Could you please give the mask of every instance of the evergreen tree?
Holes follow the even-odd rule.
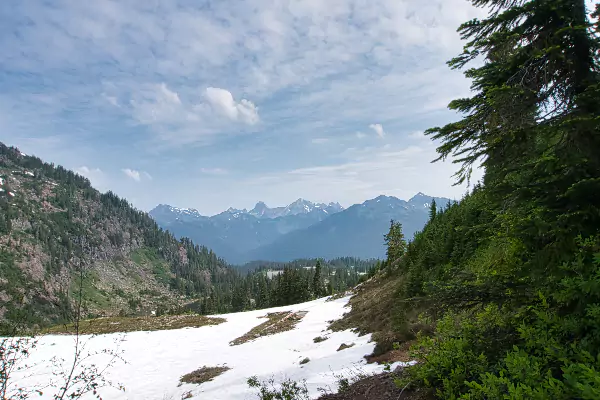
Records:
[[[317,259],[315,266],[315,268],[312,283],[312,290],[315,297],[320,297],[322,293],[321,284],[321,261]]]
[[[538,398],[567,399],[600,397],[600,338],[598,324],[599,285],[600,251],[600,161],[600,74],[598,21],[594,27],[586,17],[585,0],[471,0],[474,5],[489,8],[489,17],[464,23],[458,30],[467,41],[463,54],[449,62],[452,68],[463,68],[481,56],[485,60],[464,73],[473,80],[473,97],[451,101],[450,108],[463,114],[462,120],[426,132],[441,142],[439,160],[451,156],[461,165],[456,175],[458,182],[469,180],[473,166],[481,162],[485,168],[483,185],[474,187],[473,193],[432,219],[408,247],[402,266],[405,299],[421,299],[418,307],[428,307],[428,315],[435,315],[436,338],[422,338],[416,350],[426,361],[411,370],[407,379],[435,388],[439,398]]]
[[[390,228],[388,233],[384,235],[384,240],[387,247],[386,254],[388,263],[391,263],[399,259],[405,253],[406,247],[406,241],[405,241],[401,223],[393,220],[390,220]]]
[[[437,211],[435,199],[433,198],[432,198],[430,206],[429,215],[429,219],[430,221],[434,219],[435,219]]]

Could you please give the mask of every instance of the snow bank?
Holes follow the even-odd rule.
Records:
[[[127,333],[121,345],[127,364],[120,363],[109,370],[109,378],[124,385],[127,391],[121,392],[112,388],[103,388],[98,392],[104,399],[181,399],[182,394],[189,391],[197,398],[221,400],[238,399],[255,399],[254,393],[246,384],[246,378],[256,375],[262,380],[273,377],[278,381],[288,378],[297,380],[306,379],[311,396],[315,398],[319,396],[318,387],[336,390],[336,378],[332,375],[342,373],[348,368],[358,367],[367,372],[380,372],[383,366],[366,364],[363,356],[372,352],[375,343],[369,343],[370,335],[359,337],[350,331],[336,332],[327,331],[328,321],[340,318],[344,314],[349,297],[327,302],[323,299],[296,305],[248,312],[222,315],[228,321],[220,325],[164,331]],[[285,310],[309,311],[293,330],[265,337],[237,346],[230,346],[229,342],[266,320],[257,318],[269,312]],[[55,355],[68,359],[73,351],[73,337],[59,336],[44,336],[40,341],[30,360],[48,360]],[[225,364],[232,369],[211,381],[201,385],[185,384],[178,386],[180,377],[203,366],[213,366]],[[119,335],[112,334],[86,338],[89,349],[115,348],[114,341]],[[37,370],[34,382],[42,385],[41,378],[50,374],[48,363]],[[356,343],[352,348],[336,352],[341,343]],[[328,335],[328,340],[318,343],[313,342],[314,337]],[[303,365],[298,364],[306,356],[311,361]],[[50,398],[50,391],[46,390],[43,398]]]

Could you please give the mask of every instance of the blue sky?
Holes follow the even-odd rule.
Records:
[[[87,176],[98,189],[114,191],[145,211],[160,203],[195,208],[210,215],[230,207],[248,208],[261,199],[271,206],[285,205],[300,197],[316,201],[339,201],[344,207],[383,194],[407,199],[417,192],[459,198],[466,187],[452,187],[452,174],[457,167],[448,162],[432,164],[436,145],[422,135],[423,130],[457,118],[445,108],[451,99],[469,94],[469,85],[460,72],[450,70],[444,63],[463,48],[456,31],[459,24],[482,13],[464,0],[255,0],[251,1],[73,0],[3,0],[0,5],[0,140]]]

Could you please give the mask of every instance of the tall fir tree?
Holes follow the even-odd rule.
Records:
[[[431,221],[434,219],[435,219],[437,212],[437,207],[435,199],[436,198],[432,198],[430,205],[429,214],[429,221]]]
[[[320,297],[322,293],[321,269],[321,261],[317,259],[315,266],[315,267],[312,284],[312,291],[315,297]]]
[[[402,225],[399,221],[390,220],[390,228],[387,234],[384,235],[384,240],[387,247],[386,253],[387,259],[388,264],[392,263],[402,257],[406,250],[406,243],[402,229]]]

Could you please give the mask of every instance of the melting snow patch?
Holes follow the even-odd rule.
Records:
[[[33,177],[34,175],[35,177],[34,173],[33,173],[30,171],[26,171],[25,174]]]
[[[240,313],[220,315],[228,320],[223,324],[198,328],[149,332],[134,332],[124,335],[125,340],[121,345],[127,364],[119,363],[108,370],[107,378],[124,385],[126,392],[111,388],[100,388],[97,393],[104,398],[117,399],[148,399],[179,398],[188,391],[195,397],[219,400],[240,399],[255,399],[254,391],[247,386],[246,379],[254,374],[262,381],[272,377],[279,382],[287,378],[298,380],[306,379],[310,395],[314,398],[318,397],[320,388],[336,389],[336,376],[352,368],[360,368],[366,373],[382,372],[383,366],[366,363],[363,356],[372,352],[375,344],[369,342],[370,334],[360,337],[349,330],[341,332],[327,332],[328,340],[315,344],[313,338],[324,334],[330,320],[341,318],[344,313],[349,297],[326,302],[325,298],[296,305]],[[73,350],[73,337],[63,336],[43,336],[28,361],[34,368],[27,371],[28,377],[20,377],[19,382],[43,386],[51,370],[50,359],[55,356],[69,358]],[[229,342],[244,334],[265,321],[262,317],[271,312],[288,310],[308,312],[293,330],[259,338],[238,346],[230,346]],[[210,381],[200,385],[186,384],[178,386],[180,377],[203,366],[215,366],[225,364],[231,369]],[[88,351],[114,348],[113,340],[119,335],[101,335],[91,338],[85,337]],[[336,351],[340,344],[352,342],[356,345],[343,351]],[[41,398],[50,399],[52,391],[45,389]],[[99,355],[92,361],[97,365],[101,365],[103,355]],[[301,366],[298,362],[309,357],[310,363]],[[91,394],[83,398],[95,398]]]
[[[12,192],[8,192],[8,194],[12,197],[16,196],[14,195],[16,194]]]

